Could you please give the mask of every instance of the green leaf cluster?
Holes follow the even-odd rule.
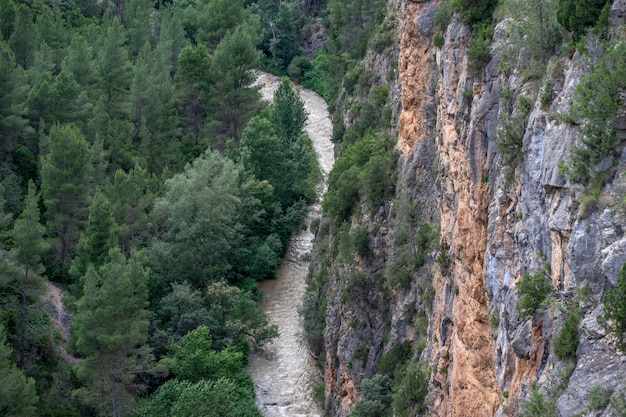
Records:
[[[595,25],[602,12],[603,9],[607,4],[610,8],[610,3],[606,0],[558,0],[558,8],[556,12],[556,16],[560,24],[568,30],[573,33],[575,39],[579,39],[585,32],[587,28]]]
[[[583,120],[583,144],[572,149],[571,162],[568,172],[571,179],[579,183],[587,183],[598,174],[596,165],[608,159],[608,166],[613,166],[619,156],[617,150],[620,143],[614,124],[616,119],[618,110],[622,104],[621,96],[626,89],[626,45],[623,41],[609,49],[606,54],[598,63],[590,73],[583,77],[575,92],[575,99],[572,109],[572,117]]]
[[[533,274],[525,273],[519,281],[516,286],[518,296],[517,309],[522,316],[532,316],[537,312],[553,289],[548,272],[544,269],[542,269]]]

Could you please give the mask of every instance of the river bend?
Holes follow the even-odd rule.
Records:
[[[301,322],[298,312],[306,287],[305,282],[309,266],[309,255],[312,249],[314,236],[309,230],[311,220],[317,216],[320,208],[320,204],[314,204],[309,207],[309,212],[305,222],[306,227],[293,235],[282,264],[277,273],[276,279],[264,281],[261,285],[263,295],[261,306],[268,316],[270,322],[278,326],[279,336],[250,355],[248,369],[254,382],[257,403],[266,417],[318,417],[322,415],[319,404],[314,400],[313,387],[316,379],[317,370],[304,341]],[[331,141],[332,125],[325,101],[316,93],[306,89],[296,88],[304,103],[308,118],[304,129],[311,139],[323,174],[322,192],[326,190],[326,180],[334,162],[333,147]],[[272,100],[274,92],[280,83],[281,78],[262,72],[256,82],[262,86],[261,92],[265,100]]]

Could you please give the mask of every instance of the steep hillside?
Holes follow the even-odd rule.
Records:
[[[315,312],[305,316],[309,340],[325,371],[325,406],[331,415],[406,415],[465,416],[522,415],[531,416],[611,415],[625,410],[626,355],[620,338],[623,325],[624,271],[619,272],[626,261],[625,214],[626,164],[625,31],[626,1],[584,3],[591,17],[581,18],[563,2],[502,1],[496,9],[490,1],[407,1],[389,2],[400,44],[387,50],[371,50],[363,64],[374,73],[393,61],[385,58],[397,51],[398,79],[389,83],[387,102],[394,111],[390,124],[399,151],[395,192],[374,204],[368,201],[364,176],[352,177],[358,185],[358,202],[341,216],[328,209],[317,230],[317,250],[305,305]],[[343,111],[348,126],[359,119]],[[335,182],[335,192],[346,194],[341,181]],[[339,100],[359,100],[349,92]],[[374,85],[385,82],[373,76]]]

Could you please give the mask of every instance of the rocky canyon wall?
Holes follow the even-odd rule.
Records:
[[[399,154],[396,196],[377,211],[351,217],[350,230],[365,225],[371,232],[369,244],[373,257],[326,263],[318,250],[315,265],[329,275],[319,295],[324,298],[325,406],[331,415],[346,416],[362,395],[361,383],[376,374],[381,356],[395,343],[407,341],[414,346],[411,366],[421,362],[429,372],[424,414],[436,416],[517,416],[529,401],[542,402],[551,415],[566,416],[581,415],[608,416],[626,388],[626,353],[618,348],[615,335],[597,323],[603,312],[602,297],[616,285],[617,272],[626,262],[626,215],[624,196],[626,192],[626,95],[621,91],[618,115],[613,121],[618,141],[613,159],[588,168],[592,175],[602,171],[603,179],[592,192],[590,186],[573,182],[566,169],[573,151],[581,145],[585,120],[570,117],[576,88],[612,48],[624,41],[625,0],[611,2],[607,40],[588,35],[584,47],[564,46],[545,60],[540,74],[529,76],[520,69],[526,60],[523,47],[516,53],[512,69],[503,65],[502,46],[510,42],[511,16],[497,16],[488,61],[476,72],[467,56],[473,29],[455,14],[444,29],[434,23],[441,2],[401,0],[388,5],[396,11],[398,36],[398,79],[388,101],[400,100],[395,112]],[[428,252],[418,267],[406,266],[412,280],[403,286],[393,279],[400,258],[400,236],[408,230],[418,237],[427,223],[438,228],[437,244],[414,243],[415,249]],[[531,315],[520,311],[520,280],[544,276],[551,284],[545,301]],[[519,147],[508,162],[501,143],[513,128],[519,137]],[[573,355],[557,352],[568,325],[576,332]],[[358,271],[360,290],[346,295],[346,284]],[[605,393],[606,401],[598,408],[593,391]],[[405,205],[413,208],[413,222],[405,222]],[[323,241],[328,251],[333,245],[333,237]],[[443,37],[436,47],[433,40],[438,33]],[[370,64],[382,59],[370,54]]]

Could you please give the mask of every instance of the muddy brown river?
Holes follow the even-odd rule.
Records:
[[[320,404],[314,399],[313,386],[321,382],[316,368],[303,339],[301,321],[298,312],[305,290],[305,281],[309,266],[308,255],[311,251],[313,235],[309,230],[310,221],[317,216],[320,208],[319,203],[309,206],[309,212],[305,222],[306,227],[294,234],[282,264],[275,279],[266,281],[261,284],[263,295],[261,306],[268,315],[270,322],[278,326],[279,336],[274,340],[250,355],[248,369],[254,382],[257,403],[266,417],[299,416],[318,417],[322,415]],[[304,102],[308,117],[305,129],[312,140],[324,178],[320,186],[322,193],[326,188],[326,180],[334,162],[333,148],[331,141],[332,126],[325,101],[317,94],[309,90],[299,88],[298,92]],[[269,74],[261,73],[257,81],[262,87],[261,91],[264,99],[271,100],[274,92],[280,83],[280,78]]]

